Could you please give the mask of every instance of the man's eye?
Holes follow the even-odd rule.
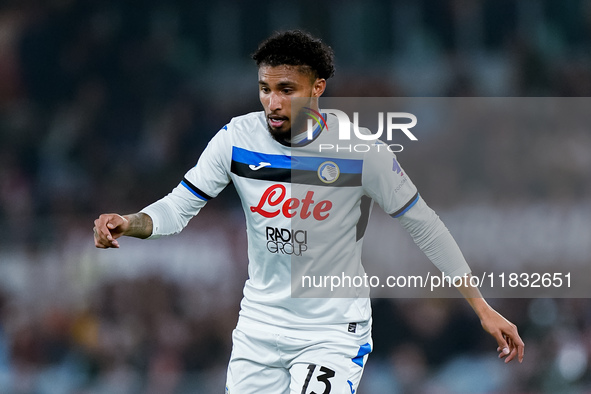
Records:
[[[294,91],[291,89],[286,89],[288,88],[282,90],[284,94],[290,94]]]

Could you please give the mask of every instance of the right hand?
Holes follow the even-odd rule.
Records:
[[[118,214],[102,214],[94,222],[94,238],[95,246],[102,249],[113,248],[119,248],[118,238],[122,236],[129,227],[129,220]]]

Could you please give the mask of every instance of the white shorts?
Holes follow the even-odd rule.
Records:
[[[245,328],[240,326],[233,331],[233,347],[227,373],[226,394],[259,394],[263,393],[282,394],[355,394],[363,372],[366,360],[372,348],[371,331],[366,329],[362,334],[345,332],[341,333],[329,331],[324,335],[318,335],[318,330],[308,338],[301,334],[297,338],[249,327]]]

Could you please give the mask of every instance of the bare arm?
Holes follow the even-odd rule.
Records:
[[[127,215],[111,214],[102,214],[94,223],[94,236],[95,246],[102,249],[113,248],[119,248],[118,238],[122,236],[129,236],[139,238],[147,238],[152,234],[153,228],[153,223],[151,217],[144,213],[136,213]]]
[[[524,354],[524,343],[518,333],[516,326],[493,309],[482,296],[478,288],[469,285],[469,280],[463,280],[461,285],[456,287],[468,302],[479,318],[482,326],[490,335],[494,337],[498,345],[499,358],[505,358],[505,363],[511,362],[516,356],[520,364],[523,360]]]

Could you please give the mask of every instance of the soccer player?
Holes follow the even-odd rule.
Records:
[[[236,186],[246,216],[249,264],[238,323],[233,333],[233,347],[227,373],[226,393],[234,394],[267,393],[287,394],[330,393],[354,393],[358,387],[368,355],[372,351],[370,302],[367,296],[335,297],[296,297],[292,294],[294,269],[299,273],[322,272],[363,273],[360,251],[372,201],[376,201],[387,213],[398,219],[420,248],[440,270],[450,277],[469,275],[470,270],[456,243],[437,215],[427,206],[393,154],[378,141],[370,152],[348,152],[328,155],[318,149],[321,144],[337,144],[339,125],[335,116],[322,115],[318,101],[334,71],[332,48],[307,33],[295,30],[275,34],[263,42],[253,56],[258,66],[259,95],[263,110],[234,118],[213,137],[197,162],[171,193],[135,214],[102,214],[95,222],[94,232],[95,246],[99,248],[118,248],[120,236],[151,238],[180,232],[195,215],[231,181]],[[515,326],[490,307],[475,288],[460,285],[460,290],[478,316],[484,329],[496,339],[500,358],[523,361],[524,345]],[[309,130],[298,120],[303,112],[316,119],[316,128]]]

